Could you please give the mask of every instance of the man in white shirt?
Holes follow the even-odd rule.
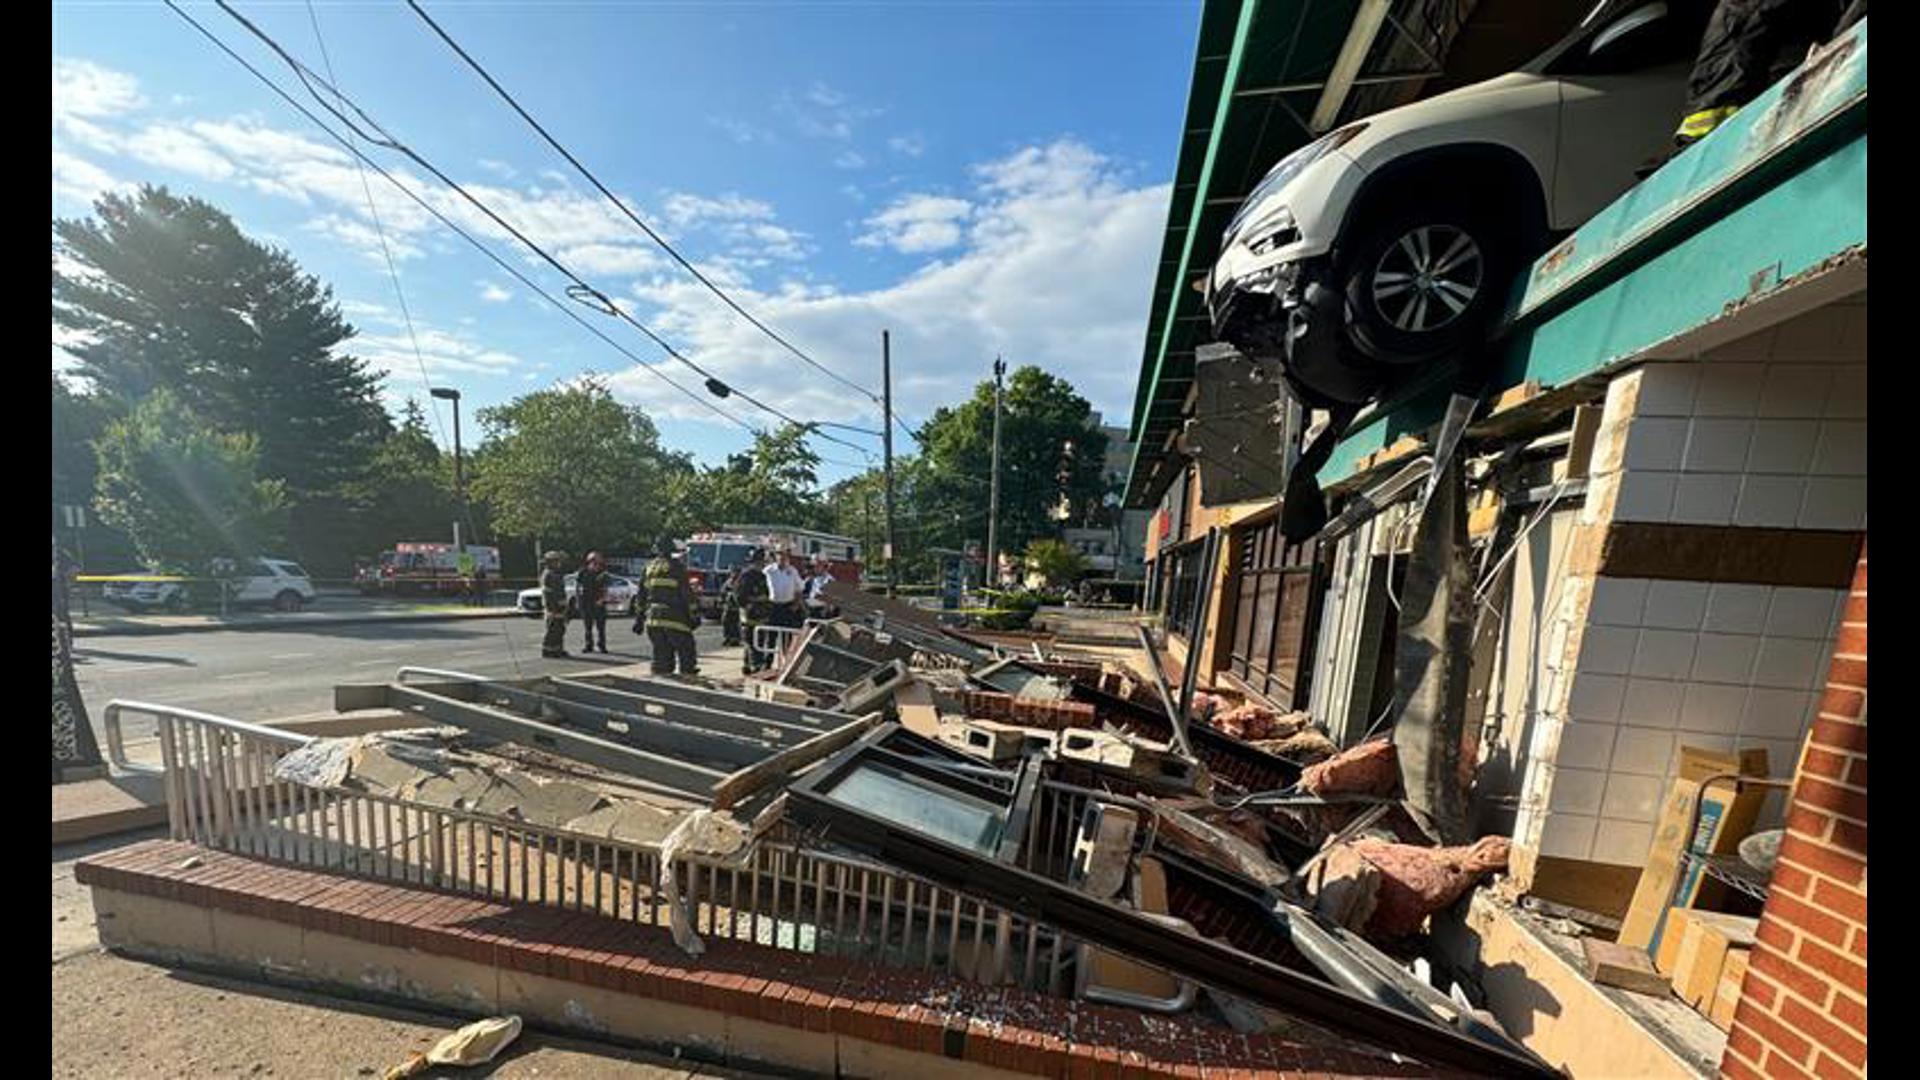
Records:
[[[777,553],[776,561],[765,569],[771,606],[768,624],[774,626],[799,627],[803,620],[802,600],[805,582],[798,569],[793,567],[790,552],[783,547]]]
[[[806,581],[805,592],[805,603],[809,613],[822,618],[831,617],[823,591],[827,584],[835,580],[830,571],[828,560],[824,555],[816,555],[813,564],[813,571]]]

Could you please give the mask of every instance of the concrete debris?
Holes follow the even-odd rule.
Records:
[[[1127,880],[1133,843],[1139,824],[1139,813],[1129,808],[1110,804],[1090,803],[1085,813],[1075,840],[1068,882],[1080,890],[1101,899],[1112,899],[1119,895]]]
[[[676,824],[660,844],[661,875],[669,914],[669,927],[676,946],[695,957],[705,954],[705,945],[695,930],[695,915],[678,889],[678,866],[680,861],[691,857],[705,863],[732,866],[744,865],[751,850],[749,830],[726,813],[702,808],[690,812]]]
[[[1282,714],[1273,709],[1255,702],[1248,702],[1217,713],[1210,718],[1208,725],[1226,734],[1247,741],[1274,740],[1284,739],[1308,728],[1312,722],[1310,715],[1303,711]]]
[[[1421,931],[1428,917],[1452,904],[1486,874],[1506,868],[1511,841],[1492,835],[1467,846],[1432,848],[1368,838],[1357,839],[1330,852],[1309,877],[1315,911],[1374,940],[1393,941]]]
[[[274,778],[309,788],[334,788],[340,786],[350,772],[352,755],[361,739],[317,739],[283,755],[274,765]]]
[[[1387,739],[1375,739],[1352,747],[1304,770],[1299,783],[1300,791],[1319,796],[1348,795],[1393,795],[1399,787],[1400,777],[1394,744]]]
[[[1293,877],[1286,869],[1268,857],[1263,847],[1188,812],[1196,803],[1191,800],[1161,800],[1144,795],[1142,799],[1155,814],[1154,844],[1168,848],[1268,888],[1279,888]]]
[[[1338,748],[1326,732],[1314,724],[1282,738],[1250,740],[1250,744],[1267,753],[1295,762],[1310,766],[1325,761],[1338,753]]]
[[[641,802],[623,801],[602,806],[568,822],[564,826],[568,831],[630,844],[649,846],[662,843],[686,814],[664,810]]]
[[[501,770],[493,775],[490,783],[480,794],[471,809],[497,816],[514,818],[538,825],[559,828],[606,805],[608,801],[604,795],[575,782],[562,780],[546,781],[526,773],[510,770]]]

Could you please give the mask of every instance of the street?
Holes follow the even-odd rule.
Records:
[[[105,704],[117,698],[189,708],[241,720],[261,721],[331,710],[334,684],[388,680],[403,664],[509,678],[582,671],[643,662],[652,656],[646,637],[633,635],[629,618],[608,620],[608,656],[580,654],[581,623],[569,622],[567,644],[573,658],[549,660],[539,656],[543,623],[530,617],[487,620],[343,625],[284,631],[219,631],[147,636],[92,636],[75,641],[75,674],[104,752],[102,714]],[[124,731],[130,757],[148,757],[141,745],[154,746],[152,718],[128,716]],[[695,634],[703,658],[720,650],[719,626],[708,623]],[[726,664],[737,663],[737,653],[729,649]]]

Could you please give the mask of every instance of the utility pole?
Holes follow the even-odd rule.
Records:
[[[988,538],[986,557],[986,577],[989,589],[999,586],[998,561],[999,556],[997,522],[1000,485],[1000,457],[1002,402],[1002,383],[1005,366],[1001,357],[997,356],[993,366],[994,379],[993,420]]]
[[[454,523],[454,543],[456,554],[465,553],[461,531],[462,520],[466,514],[466,502],[461,444],[460,411],[461,394],[459,390],[445,387],[430,387],[430,395],[435,398],[452,401],[454,422],[454,465],[457,501],[459,505],[459,513]]]
[[[890,362],[890,332],[882,330],[882,353],[883,415],[882,422],[884,473],[885,544],[883,553],[887,579],[886,596],[893,597],[896,589],[894,484]]]

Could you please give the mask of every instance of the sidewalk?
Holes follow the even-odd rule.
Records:
[[[312,609],[293,613],[259,609],[242,609],[225,616],[214,614],[151,615],[134,614],[90,598],[88,615],[74,615],[74,636],[79,637],[115,635],[154,635],[223,630],[298,630],[307,627],[375,623],[525,617],[512,606],[471,607],[455,603],[394,601],[322,594]]]

